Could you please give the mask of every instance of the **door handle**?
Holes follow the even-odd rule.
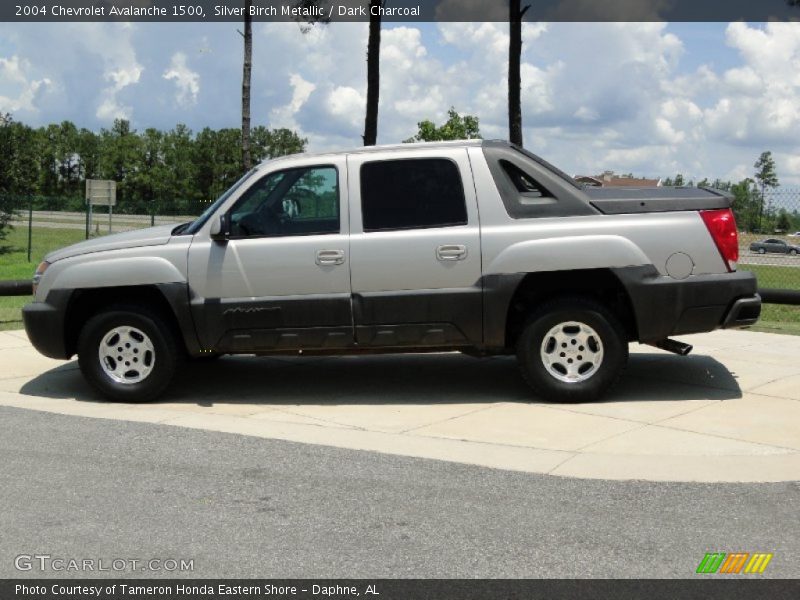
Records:
[[[444,245],[437,247],[436,252],[437,259],[440,261],[458,261],[463,260],[467,257],[468,253],[467,247],[463,245]]]
[[[341,250],[320,250],[316,252],[316,264],[320,266],[342,265],[345,261],[345,253]]]

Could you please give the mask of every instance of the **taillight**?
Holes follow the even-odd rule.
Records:
[[[699,211],[701,216],[715,243],[729,271],[735,271],[739,255],[738,233],[734,215],[731,209],[720,209],[716,210]]]

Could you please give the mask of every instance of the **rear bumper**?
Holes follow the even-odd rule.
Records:
[[[741,298],[736,300],[728,311],[722,323],[722,328],[730,329],[731,328],[739,328],[749,326],[755,324],[760,316],[762,300],[758,293],[751,297]]]
[[[644,342],[658,341],[674,335],[706,332],[721,328],[738,328],[752,325],[758,320],[761,310],[761,299],[757,292],[757,282],[754,274],[747,272],[692,276],[682,281],[659,275],[653,267],[636,267],[617,270],[617,274],[627,291],[635,314],[639,341]]]
[[[64,318],[67,297],[62,298],[60,294],[51,291],[46,302],[34,302],[23,307],[22,314],[26,332],[32,344],[42,354],[53,359],[68,359],[72,355],[66,350]]]

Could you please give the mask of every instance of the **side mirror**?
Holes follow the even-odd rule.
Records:
[[[212,223],[210,230],[210,238],[216,241],[223,241],[227,239],[230,234],[230,225],[228,213],[224,213],[215,220]]]

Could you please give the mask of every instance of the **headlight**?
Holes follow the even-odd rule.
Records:
[[[33,284],[32,288],[34,297],[36,295],[37,289],[42,276],[50,265],[47,261],[42,261],[38,266],[35,272],[33,279]]]

